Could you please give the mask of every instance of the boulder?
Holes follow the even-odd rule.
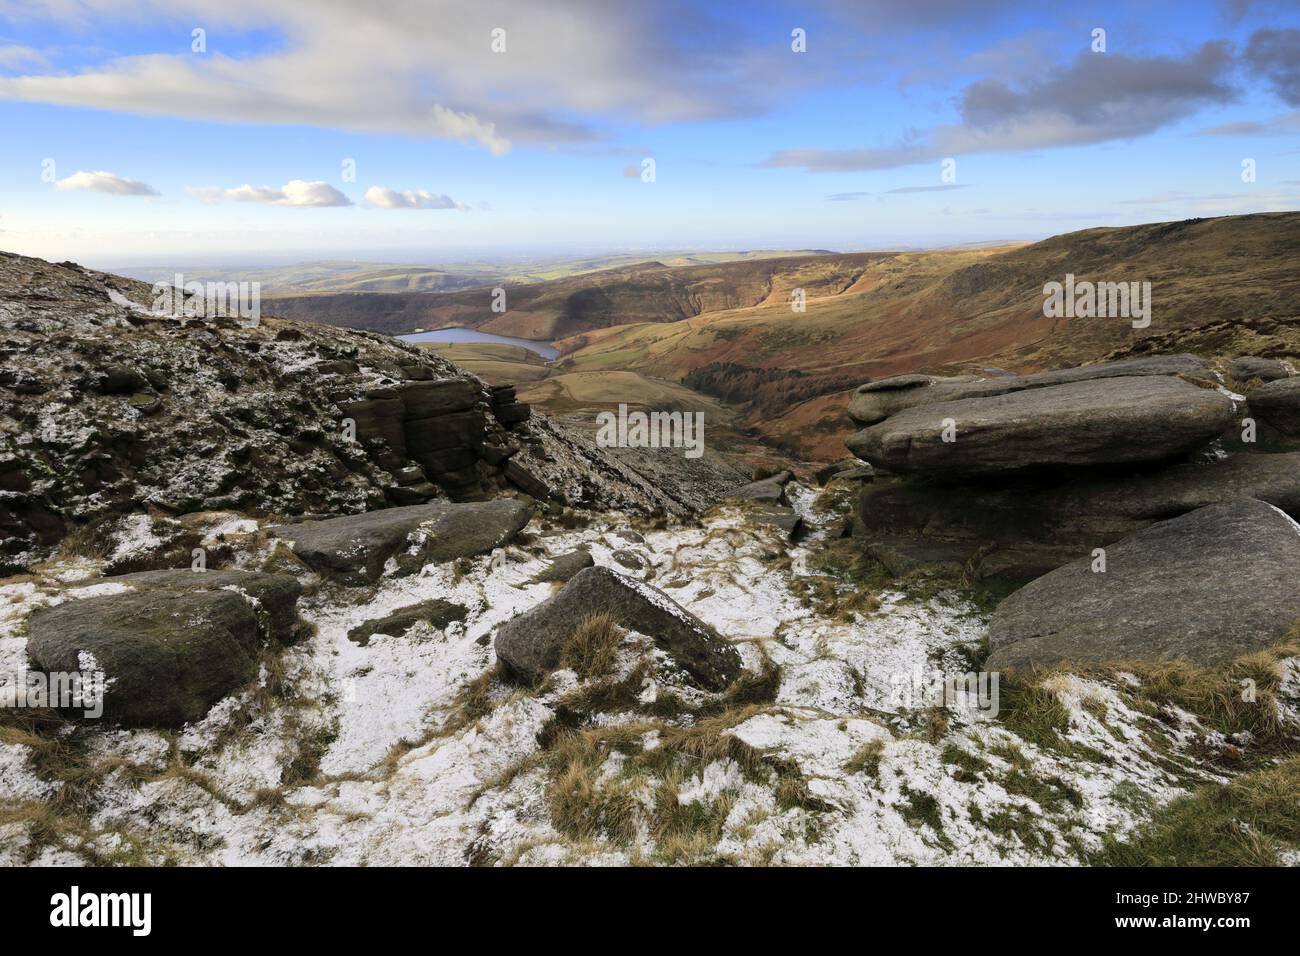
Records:
[[[533,505],[522,499],[504,498],[483,502],[438,502],[281,526],[272,529],[275,535],[291,543],[295,554],[313,569],[333,575],[351,584],[377,581],[390,558],[398,558],[399,570],[412,571],[430,562],[439,562],[485,553],[513,538],[530,521]]]
[[[763,502],[754,507],[748,514],[749,518],[756,523],[773,527],[780,531],[788,541],[795,542],[804,535],[805,529],[803,518],[792,508],[776,504]]]
[[[1256,416],[1274,427],[1284,434],[1293,437],[1300,436],[1300,378],[1289,378],[1270,382],[1250,392],[1248,399],[1249,408]]]
[[[990,621],[989,642],[992,653],[984,667],[991,671],[1064,662],[1145,661],[1181,660],[1214,665],[1269,646],[1281,640],[1300,618],[1300,526],[1275,506],[1253,499],[1241,499],[1205,507],[1154,525],[1105,549],[1105,571],[1094,571],[1091,556],[1064,566],[1026,585],[1001,603]]]
[[[138,589],[161,589],[187,591],[227,590],[241,594],[252,602],[256,610],[264,614],[264,635],[283,643],[290,643],[297,637],[299,622],[296,607],[303,588],[296,578],[289,574],[256,572],[231,569],[196,572],[188,569],[137,572],[104,579],[127,583]]]
[[[382,618],[368,621],[349,630],[347,636],[349,640],[365,647],[372,636],[378,633],[395,636],[401,636],[417,623],[426,623],[436,629],[444,629],[454,621],[464,620],[468,612],[464,606],[441,599],[430,599],[400,609]]]
[[[214,703],[256,678],[260,636],[255,609],[245,598],[230,590],[147,589],[76,600],[36,611],[30,619],[27,652],[34,669],[46,672],[101,672],[105,677],[102,718],[130,726],[174,727],[202,718]]]
[[[557,582],[567,582],[580,571],[594,565],[594,561],[589,551],[584,549],[579,549],[558,556],[552,560],[548,566],[532,578],[532,583]]]
[[[1239,381],[1247,381],[1253,379],[1269,382],[1291,377],[1294,373],[1288,365],[1277,359],[1264,358],[1255,356],[1239,356],[1232,361],[1230,369],[1232,377]]]
[[[720,691],[741,674],[741,659],[733,646],[657,588],[603,567],[592,567],[578,572],[560,592],[541,604],[501,625],[494,640],[497,656],[514,674],[535,682],[558,665],[564,644],[585,616],[607,612],[615,623],[650,637],[705,688]]]
[[[728,493],[727,497],[731,499],[739,499],[786,504],[785,485],[794,477],[790,471],[785,470],[767,478],[748,483]]]
[[[912,407],[855,434],[846,443],[859,458],[896,472],[917,472],[957,477],[1014,472],[1032,468],[1149,462],[1185,455],[1220,435],[1234,418],[1234,404],[1226,395],[1169,377],[1148,376],[1114,378],[1027,389],[983,398],[971,398]]]
[[[968,376],[945,378],[923,375],[902,375],[873,382],[859,387],[848,407],[848,415],[859,424],[870,426],[910,407],[971,398],[985,398],[1020,391],[1115,377],[1184,375],[1205,377],[1207,373],[1204,361],[1190,353],[1128,359],[1038,373],[987,378]]]
[[[646,566],[646,562],[644,558],[635,551],[628,549],[619,549],[612,552],[611,556],[614,561],[628,570],[637,571],[644,570]]]

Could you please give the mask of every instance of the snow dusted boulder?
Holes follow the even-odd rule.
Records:
[[[532,517],[532,504],[524,499],[502,498],[484,502],[441,502],[395,508],[277,527],[273,530],[278,537],[290,542],[297,557],[316,570],[332,574],[352,584],[378,581],[389,558],[397,557],[404,570],[415,570],[429,562],[441,562],[488,552],[513,538]]]
[[[653,639],[705,688],[720,691],[741,674],[741,660],[736,650],[712,629],[655,587],[603,567],[591,567],[577,573],[559,593],[536,607],[513,618],[498,629],[495,640],[496,656],[514,673],[528,680],[537,680],[558,665],[564,644],[585,616],[607,612],[616,624],[632,629]]]
[[[27,651],[34,669],[48,673],[103,674],[102,719],[130,726],[174,727],[202,718],[214,703],[256,678],[260,635],[255,607],[233,590],[154,590],[150,589],[68,601],[36,612],[30,621]]]
[[[1105,571],[1094,570],[1096,558],[1088,557],[1052,571],[1010,595],[995,611],[989,627],[990,657],[984,667],[989,671],[1070,661],[1079,663],[1132,660],[1185,660],[1204,664],[1219,663],[1278,643],[1300,618],[1300,525],[1273,505],[1247,498],[1208,506],[1151,526],[1105,549]]]

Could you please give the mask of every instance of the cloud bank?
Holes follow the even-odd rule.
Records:
[[[266,186],[256,187],[247,184],[232,188],[209,186],[186,188],[189,194],[205,203],[215,203],[225,201],[250,202],[268,205],[298,207],[339,207],[352,205],[352,201],[329,183],[322,181],[304,181],[295,179],[279,188]]]
[[[369,205],[386,209],[424,209],[443,210],[448,209],[467,210],[468,206],[443,194],[435,194],[427,190],[401,191],[379,186],[372,186],[365,191],[364,198]]]

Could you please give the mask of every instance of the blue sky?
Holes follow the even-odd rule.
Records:
[[[166,0],[0,1],[0,249],[101,265],[279,261],[326,256],[421,262],[472,256],[692,248],[886,248],[1039,237],[1085,227],[1300,207],[1300,3],[1241,0],[1056,4],[1013,0],[828,0],[818,3],[431,2],[427,0]],[[791,50],[794,29],[806,32],[806,53]],[[654,159],[655,181],[641,181],[641,162]],[[1242,162],[1254,159],[1255,182],[1242,182]],[[1097,28],[1105,30],[1105,51],[1093,51]],[[195,29],[204,30],[205,50],[192,49]],[[504,51],[493,50],[494,30],[504,30]]]

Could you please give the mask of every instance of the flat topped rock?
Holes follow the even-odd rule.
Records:
[[[437,502],[275,527],[275,535],[292,543],[294,553],[312,568],[355,582],[378,580],[388,559],[400,555],[405,570],[413,570],[429,562],[439,562],[485,553],[513,538],[531,520],[532,503],[521,499],[504,498],[483,502]]]
[[[1232,361],[1230,370],[1233,378],[1244,382],[1252,379],[1256,379],[1267,382],[1288,378],[1295,374],[1291,367],[1280,360],[1255,356],[1239,356]]]
[[[1091,556],[1060,568],[1022,587],[999,605],[990,622],[989,641],[993,653],[984,667],[993,670],[1071,662],[1186,660],[1202,664],[1220,663],[1279,642],[1300,617],[1300,525],[1272,505],[1253,499],[1241,499],[1202,508],[1143,530],[1105,549],[1105,572],[1095,572]]]
[[[855,434],[846,443],[852,452],[870,464],[894,471],[956,476],[1004,473],[1047,466],[1072,466],[1157,461],[1187,454],[1221,434],[1233,419],[1235,405],[1226,395],[1169,377],[1149,376],[1087,381],[912,407]]]
[[[238,592],[253,600],[267,614],[267,635],[287,644],[296,634],[298,624],[296,606],[302,592],[302,586],[296,578],[289,574],[248,571],[235,569],[196,571],[187,569],[136,572],[108,578],[104,581],[127,583],[138,589],[163,589],[197,591],[226,589]]]
[[[945,378],[921,375],[904,375],[869,383],[860,387],[848,404],[848,415],[862,426],[874,424],[906,409],[920,405],[1007,394],[1013,392],[1116,377],[1191,375],[1204,374],[1206,367],[1203,360],[1191,354],[1176,354],[1129,359],[1037,373],[984,378],[965,376]]]
[[[97,673],[103,674],[102,719],[132,726],[174,727],[202,718],[214,703],[255,678],[260,637],[255,609],[243,596],[228,590],[149,589],[74,600],[35,612],[30,619],[27,652],[34,669],[49,673]]]
[[[495,637],[495,648],[499,659],[514,673],[528,680],[537,680],[558,666],[565,642],[586,616],[607,612],[616,624],[635,630],[654,640],[706,689],[721,690],[741,674],[741,661],[736,649],[704,623],[657,588],[604,567],[591,567],[578,572],[558,594],[500,626]]]

